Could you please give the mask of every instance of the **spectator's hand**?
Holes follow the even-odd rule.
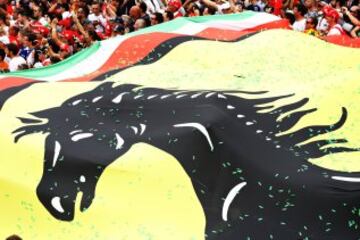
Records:
[[[349,10],[344,6],[342,7],[341,8],[341,12],[345,14],[348,14]]]
[[[78,18],[76,12],[72,11],[71,13],[71,17],[74,22],[78,22]]]
[[[52,28],[53,27],[56,27],[58,22],[58,19],[56,18],[54,18],[51,23]]]

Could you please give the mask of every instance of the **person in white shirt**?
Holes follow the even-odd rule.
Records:
[[[9,60],[9,71],[12,72],[19,70],[19,69],[22,65],[26,65],[26,63],[25,59],[20,56],[19,55],[19,49],[16,44],[10,43],[11,44],[7,44],[6,53]]]
[[[307,8],[303,5],[301,4],[299,4],[295,6],[293,10],[295,19],[295,21],[292,26],[293,30],[303,32],[305,31],[306,23],[306,18],[304,17],[307,12]]]
[[[88,15],[88,20],[94,24],[96,32],[100,32],[102,33],[104,32],[107,21],[105,17],[102,15],[100,7],[101,7],[99,3],[94,3],[93,5],[92,3],[91,11],[92,13]]]

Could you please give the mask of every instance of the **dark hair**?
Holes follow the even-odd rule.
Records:
[[[302,16],[304,16],[308,11],[308,9],[302,4],[297,4],[296,7],[298,11],[299,11]]]
[[[14,56],[18,54],[19,50],[19,49],[17,45],[13,43],[10,43],[6,45],[9,52],[11,52]]]
[[[35,34],[33,33],[29,33],[27,36],[29,41],[30,41],[32,45],[35,45],[37,41],[37,38]]]
[[[131,25],[127,27],[128,31],[129,32],[133,32],[135,30],[133,26],[134,25]]]
[[[139,6],[143,13],[146,13],[147,9],[147,7],[146,3],[142,1],[142,3],[141,1]]]
[[[169,11],[165,11],[165,13],[167,17],[169,20],[173,20],[174,19],[174,15],[173,12]]]
[[[37,49],[35,50],[34,59],[34,63],[39,62],[40,62],[40,55],[44,53],[43,52],[41,49]]]
[[[19,15],[23,15],[24,17],[25,13],[25,10],[22,8],[15,8],[15,10]]]
[[[18,26],[14,25],[12,26],[11,26],[14,30],[16,33],[17,34],[18,34],[20,30]]]
[[[155,18],[158,23],[162,23],[164,20],[164,18],[162,14],[158,12],[155,12],[154,14]]]
[[[51,63],[54,64],[60,62],[61,60],[59,57],[55,56],[51,56],[50,59]]]
[[[125,30],[125,28],[121,25],[117,25],[114,29],[113,31],[119,33],[123,34]]]
[[[60,4],[57,6],[65,9],[65,11],[69,11],[69,9],[70,9],[68,4],[66,3],[62,3],[64,4]]]
[[[274,7],[272,7],[268,5],[267,4],[264,8],[265,13],[267,10],[269,13],[273,13],[274,11]]]
[[[291,25],[295,22],[295,17],[293,13],[291,12],[286,12],[285,14],[285,18],[288,19]]]
[[[3,20],[1,21],[6,22],[6,15],[4,14],[0,14],[0,20]]]
[[[89,31],[88,32],[88,33],[90,37],[93,41],[101,41],[101,39],[99,35],[98,35],[96,31],[92,30],[91,30]]]
[[[29,69],[29,66],[26,64],[22,64],[18,66],[18,70],[22,70]]]
[[[2,61],[3,61],[6,55],[5,50],[4,49],[0,49],[0,56]]]
[[[59,46],[58,46],[52,38],[49,38],[48,41],[49,47],[54,51],[52,52],[58,53],[60,50]]]
[[[316,27],[318,23],[318,19],[315,17],[309,17],[307,18],[312,20],[312,24]]]
[[[210,15],[214,15],[216,13],[216,9],[211,7],[206,7],[208,8],[208,12]]]

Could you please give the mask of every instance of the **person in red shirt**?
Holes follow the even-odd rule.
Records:
[[[182,6],[182,4],[180,0],[169,0],[167,4],[167,9],[165,10],[172,12],[174,14],[174,18],[181,17],[185,15],[186,14],[185,10]]]
[[[327,36],[338,35],[346,35],[345,31],[344,30],[338,22],[340,16],[336,9],[333,9],[329,11],[329,12],[325,17],[327,21],[328,25],[328,29]]]
[[[60,48],[59,57],[61,60],[65,59],[68,55],[72,54],[73,49],[72,48],[72,47],[68,42],[64,35],[60,34],[57,33],[57,26],[58,20],[55,18],[51,23],[51,37],[55,44]]]

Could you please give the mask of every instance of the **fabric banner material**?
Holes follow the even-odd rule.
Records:
[[[360,239],[360,108],[357,104],[360,100],[360,51],[352,39],[330,39],[329,42],[289,30],[287,21],[265,13],[245,12],[241,14],[205,17],[182,18],[120,37],[100,42],[58,64],[37,70],[27,70],[0,75],[0,240],[14,234],[26,239],[110,239],[249,240],[278,239],[283,240]]]

